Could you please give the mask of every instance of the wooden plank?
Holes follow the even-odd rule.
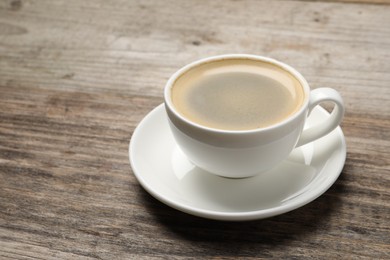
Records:
[[[316,2],[332,2],[345,3],[349,3],[356,4],[354,3],[363,4],[374,4],[385,5],[389,5],[390,3],[390,1],[388,0],[313,0],[296,0],[299,1]]]

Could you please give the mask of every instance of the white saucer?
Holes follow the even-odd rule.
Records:
[[[254,177],[243,179],[229,179],[212,175],[192,165],[177,146],[170,131],[164,106],[160,105],[148,114],[141,122],[135,130],[131,139],[129,149],[130,162],[135,176],[146,191],[162,202],[174,208],[193,215],[212,219],[237,221],[259,219],[278,215],[298,208],[312,201],[321,195],[336,181],[343,167],[346,156],[346,146],[344,136],[340,127],[324,137],[294,150],[288,159],[270,171]],[[317,105],[307,121],[308,126],[320,122],[330,114]]]

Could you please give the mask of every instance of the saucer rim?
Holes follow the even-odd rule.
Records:
[[[137,168],[137,164],[132,156],[135,149],[137,137],[139,136],[146,123],[156,114],[164,109],[164,102],[150,111],[140,122],[135,129],[130,140],[128,149],[130,165],[134,175],[140,184],[148,193],[161,202],[180,211],[196,216],[209,219],[228,221],[244,221],[262,219],[286,213],[301,207],[313,201],[323,194],[333,185],[340,175],[344,166],[346,158],[346,143],[344,133],[339,125],[334,131],[338,131],[337,138],[341,140],[340,155],[338,159],[339,162],[336,169],[333,174],[328,176],[327,181],[323,183],[314,190],[308,190],[299,195],[300,199],[299,198],[285,204],[270,208],[251,211],[229,212],[223,212],[215,210],[211,210],[203,209],[187,205],[184,203],[173,200],[153,189],[143,177],[141,171]],[[330,115],[322,106],[316,106],[315,109],[328,116]],[[310,183],[301,189],[308,187],[312,183]]]

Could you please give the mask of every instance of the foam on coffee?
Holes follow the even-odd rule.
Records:
[[[304,91],[298,80],[288,72],[277,66],[266,62],[248,59],[238,58],[215,61],[199,65],[184,73],[175,81],[171,91],[172,102],[177,111],[188,119],[198,124],[208,127],[227,130],[248,130],[270,126],[284,120],[297,111],[303,103],[304,97]]]

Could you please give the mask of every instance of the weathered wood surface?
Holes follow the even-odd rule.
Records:
[[[48,259],[69,258],[133,259],[152,258],[181,259],[253,257],[347,259],[390,259],[390,6],[388,1],[342,1],[326,2],[294,1],[97,1],[60,0],[56,1],[2,0],[0,4],[0,258],[41,258]],[[174,210],[155,200],[140,187],[132,173],[128,160],[128,142],[136,125],[149,111],[162,102],[162,89],[168,77],[181,66],[196,59],[223,53],[250,53],[274,57],[294,66],[307,78],[312,87],[327,86],[339,90],[344,97],[347,111],[342,127],[346,136],[348,151],[345,167],[338,181],[322,196],[313,202],[293,212],[265,220],[240,223],[230,223],[204,220]]]

